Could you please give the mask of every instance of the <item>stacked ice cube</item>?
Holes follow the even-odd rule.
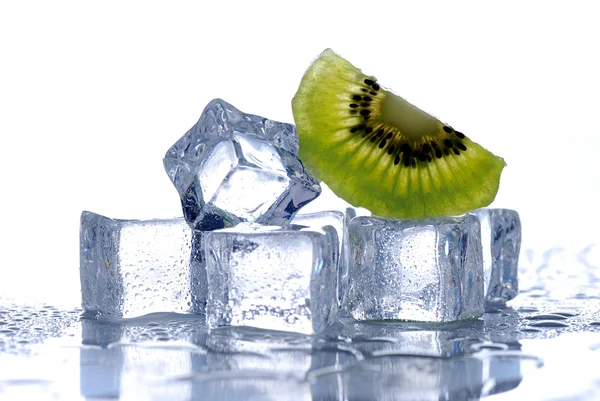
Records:
[[[306,215],[298,211],[321,194],[319,182],[306,170],[297,156],[298,140],[294,126],[243,113],[224,101],[217,99],[208,104],[198,122],[169,149],[164,159],[164,166],[181,199],[184,219],[140,221],[114,220],[88,212],[83,213],[81,221],[81,274],[83,306],[86,310],[128,318],[154,312],[196,313],[205,315],[209,327],[244,326],[308,333],[319,332],[342,317],[358,320],[403,320],[439,322],[476,318],[482,314],[486,303],[504,302],[517,294],[517,265],[520,241],[519,215],[509,210],[481,209],[462,217],[407,221],[355,215],[357,210],[343,206],[331,211],[326,201]]]

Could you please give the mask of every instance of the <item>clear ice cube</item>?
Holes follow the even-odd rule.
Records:
[[[115,220],[90,212],[83,212],[81,218],[80,241],[80,275],[82,291],[82,307],[86,310],[126,318],[135,317],[155,312],[171,312],[184,313],[189,312],[192,300],[190,288],[193,240],[192,231],[183,218],[164,220]]]
[[[339,244],[334,227],[327,226],[319,230],[298,226],[276,227],[245,223],[232,228],[217,230],[205,234],[206,264],[208,283],[207,322],[211,328],[222,326],[249,326],[266,329],[307,333],[318,332],[337,320],[338,306],[336,292],[336,269],[334,256]]]
[[[484,289],[486,303],[493,304],[501,304],[514,298],[518,293],[518,263],[521,241],[521,227],[519,215],[516,211],[508,209],[493,209],[483,208],[471,212],[480,220],[482,236],[484,281]]]
[[[481,237],[479,220],[475,216],[468,215],[461,217],[428,219],[419,221],[386,219],[375,217],[356,217],[349,224],[350,263],[345,285],[346,293],[342,295],[342,306],[353,319],[360,320],[398,320],[444,322],[474,318],[482,316],[484,303]]]
[[[309,213],[299,213],[291,220],[291,224],[306,226],[319,229],[325,226],[329,225],[335,228],[339,241],[338,251],[336,255],[338,276],[337,284],[338,288],[338,300],[341,305],[341,296],[344,290],[339,285],[345,282],[344,278],[347,274],[350,254],[348,242],[348,224],[356,215],[356,209],[348,206],[344,213],[336,210],[324,211]]]
[[[302,207],[320,194],[320,184],[304,168],[297,156],[298,140],[293,125],[276,122],[260,117],[243,113],[221,99],[215,99],[206,106],[198,122],[166,152],[163,165],[180,196],[185,218],[192,227],[205,231],[233,226],[241,222],[283,225]]]
[[[307,214],[298,214],[291,220],[290,224],[309,227],[319,230],[326,226],[332,226],[336,231],[338,240],[338,247],[335,256],[335,260],[339,263],[343,263],[344,258],[343,247],[344,240],[347,239],[347,230],[345,222],[345,217],[344,213],[337,211],[324,211]]]

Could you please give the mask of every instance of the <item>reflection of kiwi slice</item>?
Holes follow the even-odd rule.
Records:
[[[457,215],[492,203],[498,189],[500,174],[505,165],[504,160],[492,154],[459,132],[380,86],[374,77],[367,75],[327,48],[307,71],[292,102],[293,112],[300,140],[299,158],[319,178],[324,181],[340,196],[353,205],[365,207],[376,215],[399,218],[415,218],[444,215]]]

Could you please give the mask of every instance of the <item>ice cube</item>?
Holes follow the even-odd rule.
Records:
[[[206,260],[204,242],[205,232],[197,230],[192,230],[192,236],[190,266],[190,280],[191,303],[190,312],[198,314],[204,314],[206,311],[206,304],[208,288],[207,287],[207,279],[205,262]]]
[[[480,317],[484,307],[481,236],[479,220],[475,216],[467,215],[462,217],[427,219],[418,221],[386,219],[375,217],[356,217],[349,224],[350,263],[347,277],[346,292],[342,297],[342,306],[355,320],[402,320],[436,322],[445,322]]]
[[[332,226],[336,231],[338,238],[341,240],[347,237],[345,223],[345,216],[343,212],[333,211],[324,211],[307,214],[297,214],[290,222],[290,224],[310,227],[318,229],[328,225]],[[339,241],[338,252],[338,256],[342,251],[342,241]]]
[[[493,304],[501,304],[514,298],[518,293],[518,263],[521,241],[521,227],[519,215],[516,211],[508,209],[493,209],[483,208],[471,212],[480,220],[482,236],[484,279],[484,290],[486,303]]]
[[[173,312],[184,313],[190,311],[191,297],[190,287],[192,258],[192,249],[200,245],[192,246],[193,238],[192,231],[183,218],[164,220],[115,220],[90,212],[83,212],[81,218],[80,243],[80,275],[82,291],[82,305],[85,310],[114,315],[125,318],[135,317],[155,312]]]
[[[291,220],[291,224],[296,225],[310,227],[319,230],[326,226],[332,226],[336,231],[338,242],[338,247],[332,249],[335,251],[334,258],[336,265],[336,270],[339,270],[341,264],[347,264],[348,254],[344,252],[344,242],[347,241],[347,230],[345,222],[345,215],[338,211],[324,211],[308,214],[297,215]]]
[[[318,196],[321,190],[318,182],[306,171],[296,155],[298,148],[298,139],[293,126],[242,113],[223,100],[215,99],[207,105],[196,125],[192,128],[167,151],[164,160],[164,167],[180,196],[185,218],[192,227],[206,231],[232,226],[245,221],[266,224],[284,224],[304,205]]]
[[[299,213],[291,220],[291,224],[306,226],[319,229],[325,226],[329,225],[335,228],[339,242],[338,251],[336,255],[338,278],[337,282],[338,290],[338,302],[341,302],[341,296],[343,289],[339,286],[343,282],[343,278],[347,273],[347,269],[350,253],[348,243],[348,224],[356,215],[356,210],[351,207],[345,208],[345,213],[333,210],[316,212],[307,214]]]
[[[305,333],[319,332],[337,319],[338,306],[336,294],[336,273],[334,256],[339,245],[334,227],[327,226],[320,230],[306,228],[299,226],[276,227],[245,223],[232,228],[218,230],[207,233],[205,238],[208,285],[207,317],[208,325],[212,328],[220,326],[249,326],[267,329]]]

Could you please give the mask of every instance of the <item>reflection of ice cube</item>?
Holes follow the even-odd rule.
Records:
[[[318,376],[312,380],[312,388],[318,390],[318,397],[326,391],[328,396],[316,399],[408,401],[412,400],[475,400],[481,397],[514,389],[521,381],[521,361],[518,357],[504,358],[490,354],[488,358],[466,356],[462,358],[441,358],[398,353],[397,355],[387,355],[368,358],[354,364],[354,369],[339,369],[337,373]]]
[[[82,319],[82,336],[84,345],[80,351],[80,392],[82,396],[92,399],[155,400],[187,400],[192,398],[193,385],[189,380],[177,380],[193,375],[195,366],[206,366],[206,353],[203,348],[191,343],[191,331],[203,332],[205,328],[203,319],[163,320],[157,317],[153,320],[132,319],[128,323],[118,324],[90,319]],[[164,341],[165,336],[170,337],[168,341]],[[173,338],[176,332],[178,339]]]
[[[302,379],[311,366],[312,351],[310,337],[294,333],[289,333],[270,331],[248,327],[228,327],[211,331],[207,338],[206,345],[209,350],[207,361],[211,370],[222,369],[241,371],[254,371],[260,373],[284,374],[287,376]]]
[[[347,292],[342,298],[343,306],[355,320],[385,320],[390,319],[443,322],[480,317],[483,312],[483,276],[480,226],[477,217],[468,215],[463,217],[430,219],[419,221],[384,219],[375,217],[356,217],[349,223],[349,233],[351,254],[347,279]]]
[[[320,192],[320,185],[305,169],[297,157],[298,142],[294,127],[288,124],[278,123],[256,116],[244,114],[222,100],[216,99],[208,104],[197,124],[169,149],[164,158],[164,167],[180,195],[185,219],[194,227],[201,230],[211,230],[231,226],[244,221],[267,224],[284,224],[304,205],[318,196]]]
[[[124,317],[133,317],[155,312],[179,312],[184,313],[190,310],[191,297],[190,290],[190,270],[192,247],[192,232],[183,219],[136,221],[137,220],[114,220],[89,212],[83,212],[81,218],[80,245],[80,274],[82,290],[82,304],[84,309]]]
[[[484,279],[486,302],[493,303],[502,303],[512,299],[518,294],[518,263],[521,240],[521,227],[519,215],[516,211],[507,209],[490,209],[484,208],[471,212],[480,220],[482,236]]]
[[[328,226],[319,231],[294,226],[282,227],[242,224],[232,228],[213,231],[205,235],[208,288],[207,319],[210,326],[250,326],[267,329],[310,333],[319,331],[337,319],[336,272],[334,256],[338,246],[337,235],[332,227]]]

